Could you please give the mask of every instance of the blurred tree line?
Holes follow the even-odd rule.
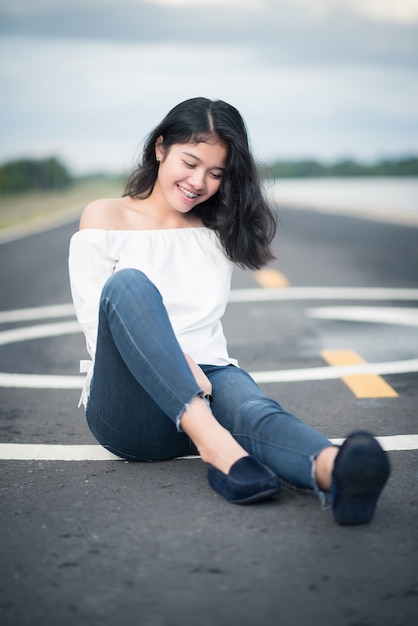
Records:
[[[335,177],[369,177],[418,176],[418,157],[404,157],[406,158],[381,160],[374,163],[368,164],[360,163],[351,159],[342,160],[329,164],[325,164],[315,160],[297,160],[293,161],[285,160],[276,161],[268,165],[259,166],[262,177],[283,178]]]
[[[17,193],[29,191],[44,191],[64,189],[69,187],[73,182],[73,178],[65,166],[55,157],[51,157],[42,160],[22,159],[8,162],[0,166],[0,193]]]
[[[418,176],[418,157],[406,157],[400,159],[382,160],[372,164],[365,164],[348,159],[329,164],[325,164],[315,160],[277,160],[270,164],[258,166],[262,177],[273,178],[343,177],[390,176]],[[76,180],[65,166],[55,157],[43,159],[21,159],[8,162],[0,166],[0,194],[11,194],[33,191],[45,191],[66,189],[72,185]]]

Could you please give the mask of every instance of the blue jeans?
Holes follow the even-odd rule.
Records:
[[[159,291],[141,271],[126,268],[115,273],[105,284],[100,302],[98,336],[94,370],[86,415],[91,432],[103,446],[122,458],[141,461],[164,460],[198,453],[195,446],[179,426],[180,417],[193,398],[202,393],[191,372],[173,331]],[[200,364],[212,385],[212,411],[219,422],[228,429],[244,449],[271,468],[282,479],[298,487],[309,489],[316,489],[312,469],[314,460],[321,450],[331,445],[327,438],[283,409],[277,402],[265,396],[247,372],[233,365],[221,366]]]

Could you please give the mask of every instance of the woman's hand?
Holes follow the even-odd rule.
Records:
[[[203,371],[199,366],[188,354],[184,353],[184,355],[198,385],[203,391],[204,395],[212,395],[212,386],[209,380]]]

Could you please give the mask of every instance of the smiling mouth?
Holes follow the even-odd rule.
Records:
[[[199,194],[195,193],[193,193],[189,191],[180,185],[178,185],[178,187],[182,193],[183,195],[189,199],[195,199],[199,197]]]

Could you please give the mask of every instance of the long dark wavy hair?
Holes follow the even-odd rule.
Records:
[[[216,231],[228,257],[239,266],[257,270],[275,257],[270,248],[276,229],[276,219],[262,192],[259,175],[250,148],[245,124],[237,109],[224,101],[198,97],[184,101],[173,108],[156,128],[149,134],[144,147],[142,161],[129,177],[124,190],[124,196],[147,198],[152,193],[158,172],[155,150],[156,141],[159,137],[163,137],[162,146],[167,152],[172,145],[193,142],[198,143],[206,141],[209,136],[216,136],[225,143],[227,150],[227,158],[225,170],[219,190],[212,197],[193,208],[192,211],[201,218],[205,226]]]

